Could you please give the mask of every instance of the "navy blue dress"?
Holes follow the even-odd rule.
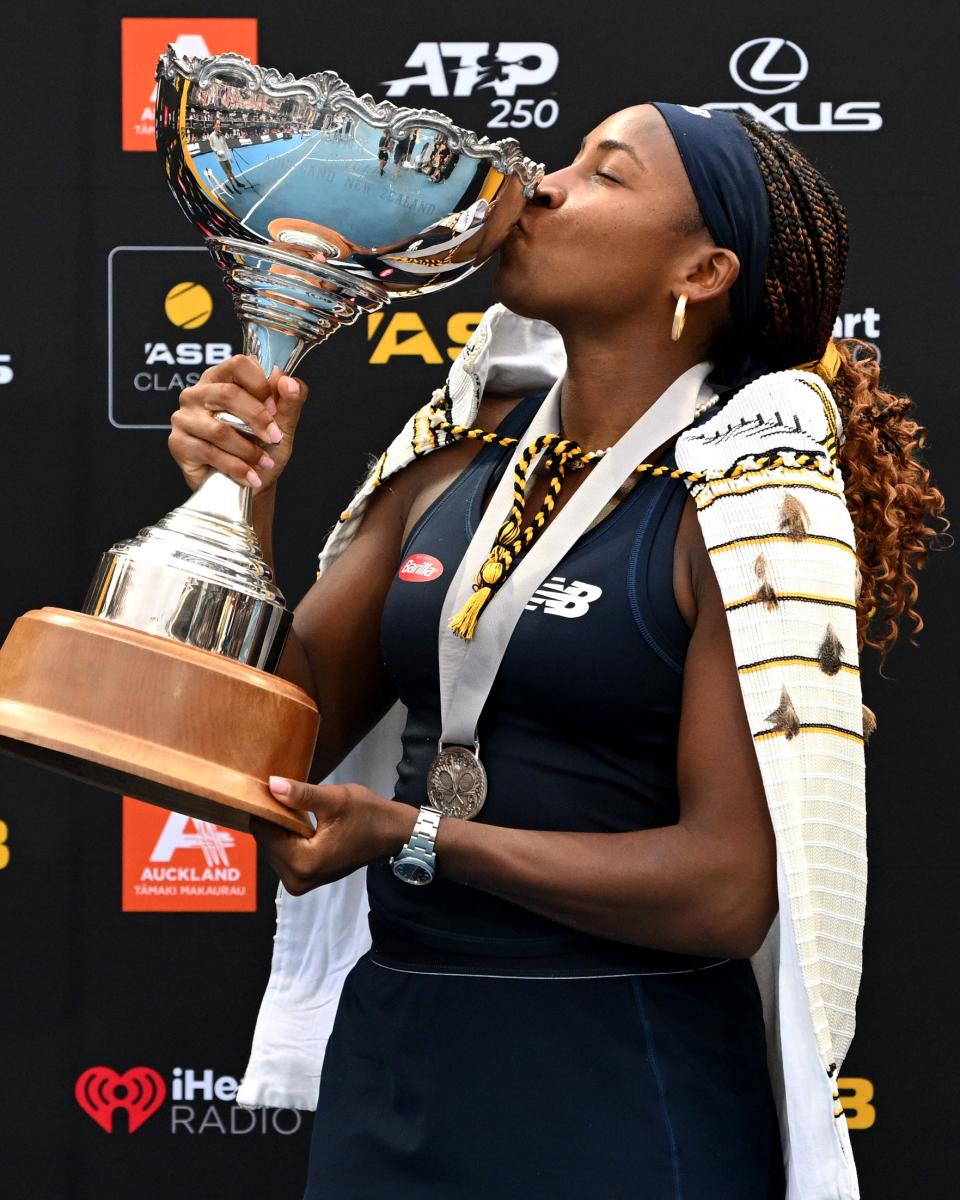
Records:
[[[306,1200],[489,1200],[494,1197],[554,1200],[782,1200],[785,1189],[778,1124],[768,1074],[760,996],[749,960],[681,955],[585,935],[516,905],[442,877],[419,889],[397,880],[385,863],[367,872],[373,945],[346,980],[324,1066],[313,1133]],[[541,830],[623,832],[675,824],[679,817],[676,767],[683,661],[690,636],[672,594],[674,543],[686,492],[682,482],[643,479],[607,517],[580,538],[530,600],[511,638],[477,733],[490,788],[478,822]],[[426,802],[425,777],[440,735],[437,633],[444,594],[511,452],[488,445],[425,513],[408,539],[383,611],[383,659],[408,710],[395,800],[417,807]],[[504,420],[500,432],[521,437],[543,397],[529,397]]]

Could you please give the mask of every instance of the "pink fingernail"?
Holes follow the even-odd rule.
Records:
[[[291,398],[296,396],[299,391],[299,384],[293,377],[285,376],[281,378],[279,385],[284,394]]]
[[[288,780],[282,777],[269,776],[269,788],[276,796],[287,796],[290,792],[290,784]]]
[[[258,461],[258,466],[264,469],[269,470],[274,468],[275,464],[274,460],[266,454],[263,454]]]
[[[279,443],[282,439],[282,433],[279,427],[272,421],[267,428],[267,436],[269,441],[275,444]]]
[[[265,407],[271,416],[275,416],[277,411],[277,406],[272,396],[269,396],[265,402]]]
[[[251,469],[246,474],[246,480],[249,485],[253,487],[258,487],[262,486],[262,481],[259,475]]]

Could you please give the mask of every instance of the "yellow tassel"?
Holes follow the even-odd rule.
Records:
[[[480,614],[493,593],[492,587],[485,586],[477,589],[464,605],[459,612],[454,615],[450,622],[449,627],[457,636],[467,640],[473,639]]]
[[[492,559],[484,563],[479,574],[484,584],[494,586],[499,583],[504,572],[504,566],[502,562]]]

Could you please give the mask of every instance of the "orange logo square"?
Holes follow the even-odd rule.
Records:
[[[256,912],[256,842],[252,837],[203,820],[192,818],[125,796],[123,800],[123,825],[122,908],[123,912],[222,911]]]
[[[122,148],[126,151],[155,151],[154,117],[157,89],[155,74],[158,60],[171,43],[182,56],[205,57],[233,51],[255,61],[257,57],[257,18],[121,18],[122,74]]]

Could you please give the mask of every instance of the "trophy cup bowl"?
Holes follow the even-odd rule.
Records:
[[[167,180],[182,209],[205,238],[231,292],[244,335],[244,352],[255,356],[268,376],[275,366],[289,374],[306,353],[341,327],[399,297],[418,297],[452,285],[482,266],[506,237],[543,174],[511,138],[491,143],[433,110],[402,108],[355,93],[333,70],[295,79],[231,53],[204,59],[180,58],[172,46],[158,63],[157,141]],[[252,813],[301,833],[312,832],[306,818],[275,801],[265,783],[270,772],[304,780],[312,760],[318,726],[317,707],[303,690],[274,675],[292,619],[252,529],[252,490],[214,471],[182,506],[103,555],[80,613],[44,607],[18,618],[0,651],[0,748],[49,768],[241,831]],[[250,436],[247,425],[223,412],[218,417]]]

